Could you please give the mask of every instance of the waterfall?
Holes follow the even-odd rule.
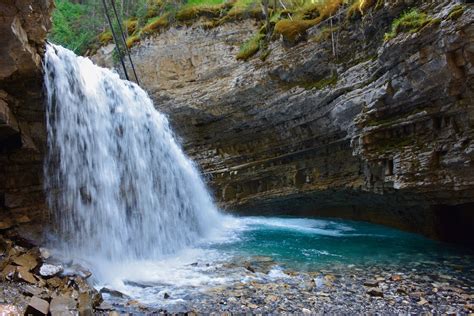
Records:
[[[218,226],[219,215],[195,166],[185,155],[173,135],[166,116],[156,110],[146,92],[134,83],[121,80],[117,73],[94,65],[89,59],[77,56],[72,52],[57,45],[47,45],[44,64],[47,99],[46,116],[47,120],[48,152],[45,161],[45,186],[59,247],[67,254],[118,261],[159,258],[191,245]]]

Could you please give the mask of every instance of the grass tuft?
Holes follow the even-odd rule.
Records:
[[[105,31],[98,35],[100,36],[98,37],[101,44],[105,45],[112,41],[113,40],[113,36],[110,30],[106,30],[108,31]]]
[[[148,35],[158,31],[167,27],[168,27],[169,23],[168,16],[170,14],[164,14],[164,15],[150,19],[146,25],[142,28],[141,33],[141,34],[146,35]]]
[[[130,48],[136,43],[140,41],[140,36],[138,35],[131,35],[133,36],[129,36],[126,40],[126,44],[128,48]]]
[[[194,20],[200,17],[215,18],[220,16],[226,7],[224,4],[219,4],[215,5],[187,5],[182,7],[176,14],[176,19],[181,22]]]
[[[306,30],[318,23],[318,19],[308,20],[293,20],[285,19],[278,21],[275,25],[274,30],[275,34],[279,34],[283,36],[284,40],[290,43],[295,43],[305,36]]]
[[[390,32],[386,33],[384,37],[387,42],[392,39],[401,33],[414,33],[416,32],[426,25],[431,22],[431,20],[426,13],[420,12],[416,9],[413,9],[404,13],[398,18],[393,21]]]
[[[124,21],[125,28],[127,32],[127,34],[133,34],[137,29],[138,25],[138,21],[135,19],[128,19]]]
[[[236,57],[238,61],[239,60],[244,60],[244,61],[248,59],[254,55],[259,51],[261,47],[261,43],[265,36],[264,34],[260,33],[258,33],[245,42],[240,48],[240,49]]]

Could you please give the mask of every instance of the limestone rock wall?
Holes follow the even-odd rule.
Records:
[[[211,30],[204,30],[197,26],[170,30],[146,40],[132,50],[134,59],[142,85],[153,97],[159,110],[168,113],[187,153],[200,165],[222,207],[230,211],[255,214],[276,213],[342,217],[366,220],[422,233],[434,237],[459,241],[474,241],[469,233],[474,227],[474,136],[473,131],[474,17],[472,5],[467,5],[461,18],[453,19],[448,16],[456,1],[394,1],[380,10],[374,11],[355,21],[339,21],[335,48],[327,32],[327,25],[312,27],[305,42],[289,47],[280,41],[271,42],[270,55],[264,62],[257,57],[245,62],[235,60],[239,45],[258,31],[258,23],[252,20],[226,24]],[[402,34],[385,43],[382,37],[394,19],[411,6],[420,7],[436,21],[416,32]],[[100,63],[111,66],[110,46],[94,57]]]
[[[42,160],[46,136],[45,130],[41,65],[41,58],[48,29],[50,28],[50,14],[53,7],[53,0],[0,0],[0,157],[0,229],[16,224],[38,219],[45,206],[45,201],[42,186]]]

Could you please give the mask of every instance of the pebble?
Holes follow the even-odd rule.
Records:
[[[383,297],[384,295],[381,289],[379,288],[372,288],[368,290],[367,293],[368,294],[371,296],[378,297]]]

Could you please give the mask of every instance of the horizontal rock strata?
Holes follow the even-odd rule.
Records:
[[[270,55],[263,61],[257,56],[244,63],[235,59],[240,44],[257,32],[259,24],[252,20],[226,24],[211,30],[204,30],[197,26],[169,30],[143,41],[132,52],[142,86],[153,96],[159,110],[168,113],[187,152],[199,165],[211,184],[216,198],[226,210],[250,214],[281,214],[341,217],[375,222],[421,233],[433,237],[464,242],[474,241],[468,233],[474,226],[473,108],[474,34],[472,6],[467,5],[462,15],[455,20],[449,14],[455,4],[451,1],[434,2],[407,1],[393,3],[355,20],[333,19],[338,28],[331,35],[327,23],[310,28],[305,40],[291,47],[279,40],[270,44]],[[394,19],[412,5],[429,14],[431,22],[419,30],[400,34],[386,43],[383,38]],[[106,47],[94,57],[96,61],[110,67],[110,47]]]

